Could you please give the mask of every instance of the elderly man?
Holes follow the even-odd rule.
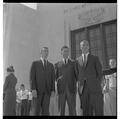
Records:
[[[99,116],[103,116],[103,97],[101,85],[102,73],[102,67],[98,57],[90,54],[89,49],[89,42],[86,40],[84,40],[80,42],[80,48],[82,52],[81,56],[78,59],[78,72],[79,74],[78,79],[79,91],[81,102],[81,106],[83,110],[83,116],[94,116],[92,115]]]

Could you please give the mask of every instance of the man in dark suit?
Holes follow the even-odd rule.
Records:
[[[49,108],[50,100],[50,96],[54,96],[55,88],[55,72],[53,64],[51,63],[47,60],[48,54],[48,47],[43,47],[41,51],[41,57],[39,61],[36,61],[32,63],[31,72],[31,78],[29,79],[31,79],[30,83],[31,81],[31,86],[33,98],[36,98],[36,103],[37,101],[36,105],[35,110],[35,115],[39,115],[41,111],[42,115],[49,115]]]
[[[57,87],[58,92],[59,96],[60,112],[61,115],[65,115],[65,105],[67,100],[69,111],[69,115],[75,115],[76,113],[75,105],[76,101],[75,102],[76,98],[76,85],[77,77],[75,67],[75,62],[71,60],[70,61],[69,54],[69,48],[66,46],[64,46],[61,48],[62,60],[55,64],[56,71]]]
[[[89,45],[88,41],[84,40],[80,43],[80,49],[81,47],[82,54],[78,59],[78,74],[79,72],[78,79],[79,80],[78,82],[80,98],[82,105],[81,103],[81,107],[83,110],[83,116],[94,116],[92,115],[99,116],[103,116],[103,97],[101,85],[102,75],[102,67],[100,62],[97,56],[94,56],[89,53]]]

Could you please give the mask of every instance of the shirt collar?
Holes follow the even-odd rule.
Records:
[[[44,61],[42,57],[40,58],[43,63],[44,63]]]
[[[40,58],[44,65],[44,59],[42,57]],[[47,59],[46,60],[47,62]]]
[[[64,58],[62,59],[65,64],[65,59]],[[66,61],[68,64],[68,59],[70,58],[67,58]]]
[[[88,51],[85,55],[88,56],[89,52]],[[82,57],[84,57],[84,55],[82,52]]]

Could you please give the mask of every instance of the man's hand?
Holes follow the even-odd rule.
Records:
[[[37,96],[37,91],[36,90],[32,90],[32,96],[36,98]]]
[[[80,80],[78,83],[78,90],[80,93],[81,94],[82,94],[83,88],[82,84],[81,86],[80,84]]]
[[[82,85],[79,89],[80,93],[81,94],[82,94],[83,88],[83,87]]]
[[[55,92],[53,90],[51,93],[51,97],[54,97],[55,96]]]

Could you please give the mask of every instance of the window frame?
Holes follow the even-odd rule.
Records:
[[[101,55],[105,58],[101,59],[104,60],[103,63],[105,65],[105,69],[107,69],[109,66],[109,64],[107,60],[109,52],[108,54],[107,49],[107,43],[105,33],[105,25],[110,25],[115,23],[116,25],[116,29],[117,27],[117,19],[113,19],[115,20],[112,20],[98,24],[92,25],[87,27],[79,28],[81,29],[71,30],[70,33],[71,34],[70,41],[70,50],[71,48],[70,52],[71,56],[72,59],[76,59],[76,46],[73,46],[73,44],[76,45],[75,35],[78,33],[83,32],[81,31],[85,31],[86,37],[86,38],[90,44],[89,33],[90,29],[97,27],[100,28],[101,40],[102,52],[103,54]],[[116,38],[117,36],[117,28],[116,30]],[[116,48],[116,56],[117,54],[117,46]],[[117,45],[117,40],[116,42],[116,47]],[[74,52],[72,48],[74,47]],[[91,54],[91,50],[90,48],[90,52]]]

